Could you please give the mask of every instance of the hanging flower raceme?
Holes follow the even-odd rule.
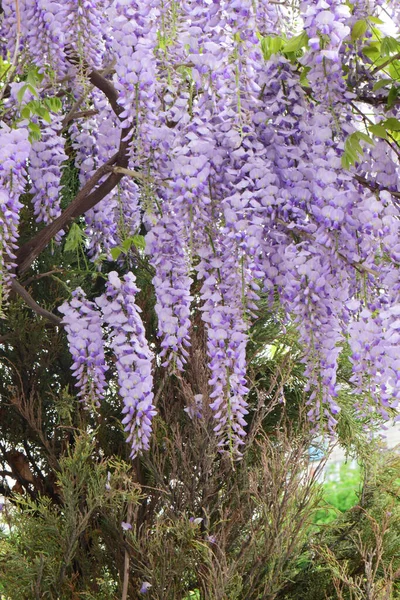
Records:
[[[399,280],[397,273],[393,278],[392,282],[396,292],[391,289],[389,294],[383,294],[365,309],[359,301],[353,301],[351,307],[354,317],[349,327],[349,343],[352,353],[349,360],[353,363],[353,373],[350,379],[355,387],[355,393],[360,394],[360,401],[356,407],[361,417],[367,416],[371,419],[371,413],[379,413],[386,421],[393,417],[393,410],[398,408],[400,396],[400,365],[398,357],[398,346],[400,338],[400,309]],[[400,420],[398,415],[395,420]]]
[[[110,0],[64,0],[63,4],[64,18],[61,24],[67,44],[67,53],[71,50],[77,54],[77,58],[82,61],[82,68],[86,68],[86,66],[97,68],[102,65],[105,49],[105,34],[107,29],[106,10]]]
[[[64,316],[62,321],[66,329],[70,352],[74,361],[72,367],[73,373],[76,379],[79,390],[78,397],[85,403],[86,407],[95,406],[100,407],[100,401],[104,396],[106,382],[105,377],[106,368],[103,344],[102,319],[100,312],[94,303],[89,301],[81,288],[77,288],[72,295],[72,300],[63,304],[59,309]]]
[[[13,275],[10,271],[14,268],[15,250],[17,246],[19,219],[22,206],[19,196],[23,193],[26,181],[26,169],[27,161],[30,150],[30,144],[28,140],[28,130],[24,128],[12,129],[0,122],[0,309],[8,294],[10,281]]]
[[[154,397],[153,391],[152,362],[153,356],[146,339],[144,326],[140,316],[140,309],[135,302],[135,297],[138,291],[135,281],[135,276],[131,273],[127,273],[121,281],[116,271],[109,273],[105,294],[96,300],[97,305],[101,308],[105,322],[108,326],[110,331],[109,344],[115,356],[118,378],[119,392],[123,400],[123,408],[125,431],[129,433],[127,442],[131,444],[131,457],[134,458],[140,451],[149,449],[149,442],[151,431],[151,422],[156,412],[155,408],[152,402]]]
[[[122,120],[122,127],[136,126],[134,136],[136,149],[135,156],[142,151],[140,139],[142,124],[152,120],[152,114],[157,103],[156,92],[155,49],[157,45],[157,19],[159,0],[134,0],[130,2],[123,0],[115,0],[109,12],[113,27],[113,52],[116,58],[116,72],[114,78],[114,84],[119,94],[119,102],[124,110],[120,116]]]
[[[338,102],[346,102],[347,95],[345,82],[343,78],[342,63],[340,52],[344,39],[351,33],[348,24],[350,16],[350,10],[344,0],[334,0],[329,3],[325,0],[315,0],[311,2],[306,1],[302,3],[302,13],[304,17],[305,30],[309,37],[309,50],[301,61],[310,69],[307,76],[313,89],[313,93],[318,100],[332,106]]]
[[[33,200],[34,212],[37,222],[49,223],[53,221],[61,214],[60,201],[60,181],[62,173],[62,165],[68,158],[64,151],[65,143],[65,138],[60,135],[61,125],[61,117],[57,116],[53,116],[51,124],[42,123],[41,136],[41,140],[33,142],[29,158],[29,176],[32,182],[31,192],[34,196]]]
[[[146,236],[146,252],[151,256],[150,261],[157,271],[153,281],[157,296],[156,312],[158,317],[158,335],[162,338],[161,345],[162,349],[161,357],[165,358],[165,367],[173,359],[178,369],[182,369],[188,354],[186,348],[189,344],[190,314],[191,295],[190,290],[192,280],[189,276],[189,262],[185,242],[184,225],[178,215],[175,214],[170,205],[166,203],[163,216]]]
[[[120,135],[119,123],[107,100],[96,90],[92,94],[93,104],[98,113],[87,122],[83,124],[81,130],[75,130],[73,134],[74,146],[77,152],[76,163],[80,170],[80,177],[85,181],[92,176],[96,169],[109,160],[118,147]],[[118,238],[117,234],[119,214],[118,189],[114,189],[111,193],[106,196],[100,203],[85,213],[85,219],[87,227],[85,232],[88,237],[89,243],[88,254],[94,262],[104,253],[110,260],[110,249],[118,244]]]
[[[66,71],[67,67],[63,61],[64,54],[63,47],[65,41],[62,24],[65,13],[62,3],[52,0],[37,0],[33,3],[26,0],[20,0],[17,6],[14,0],[3,0],[2,5],[3,13],[1,23],[1,36],[8,40],[8,45],[2,50],[5,58],[7,50],[13,56],[15,44],[19,39],[20,48],[25,47],[36,65],[40,67],[49,66],[57,72],[61,73]]]
[[[211,377],[209,383],[213,390],[210,396],[212,400],[211,406],[217,423],[214,430],[220,440],[219,445],[222,450],[227,450],[232,456],[239,458],[241,454],[240,449],[244,442],[246,421],[244,417],[248,412],[245,398],[248,391],[246,384],[246,365],[247,325],[243,318],[244,309],[241,294],[242,290],[240,273],[232,246],[225,248],[215,240],[213,248],[205,246],[199,253],[202,261],[196,267],[199,279],[203,279],[201,294],[203,302],[202,311],[207,333],[207,347]]]

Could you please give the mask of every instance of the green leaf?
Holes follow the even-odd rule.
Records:
[[[305,87],[309,87],[310,85],[309,80],[308,82],[307,76],[311,69],[311,67],[304,67],[300,75],[300,85]]]
[[[60,99],[56,97],[51,97],[53,98],[48,98],[44,101],[47,107],[53,112],[58,112],[60,111],[62,107],[62,103]]]
[[[347,138],[345,142],[344,148],[344,152],[341,159],[343,167],[347,169],[354,164],[359,160],[363,153],[363,149],[359,141],[363,141],[372,145],[374,144],[373,140],[366,134],[364,132],[356,131]]]
[[[17,93],[17,99],[19,103],[21,103],[24,95],[27,89],[28,89],[28,85],[23,85]]]
[[[85,237],[84,233],[76,223],[73,223],[70,229],[66,238],[64,248],[64,252],[72,251],[73,252],[77,251],[82,245]]]
[[[390,79],[381,79],[375,83],[373,87],[373,91],[376,91],[392,83],[392,80]]]
[[[381,125],[377,124],[378,125],[373,125],[369,126],[369,130],[371,134],[383,139],[387,139],[387,133],[385,128]]]
[[[387,70],[388,70],[391,77],[395,80],[400,80],[400,61],[398,60],[392,60],[392,62],[388,65]]]
[[[146,245],[144,236],[138,235],[134,235],[132,239],[133,243],[137,248],[141,250],[145,250]]]
[[[38,97],[39,95],[37,89],[31,85],[28,85],[28,86],[29,91],[34,95],[32,96]]]
[[[308,43],[308,36],[305,31],[300,34],[291,38],[282,48],[282,52],[287,53],[295,52],[299,51],[302,47],[306,47]]]
[[[380,123],[384,128],[389,130],[396,131],[400,131],[400,122],[398,119],[394,118],[389,118],[384,121]]]
[[[51,119],[50,115],[48,111],[44,109],[44,111],[42,115],[42,119],[48,123],[50,124],[51,123]]]
[[[342,167],[347,170],[348,170],[353,163],[351,162],[350,161],[348,154],[345,152],[344,152],[341,158]]]
[[[133,245],[134,246],[139,249],[144,250],[145,248],[145,239],[143,236],[139,235],[134,235],[134,236],[126,238],[122,243],[119,249],[125,253],[129,252],[129,251]]]
[[[358,39],[362,38],[366,32],[368,28],[368,22],[365,20],[357,20],[352,29],[351,36],[352,41],[356,41]]]
[[[123,250],[125,253],[129,251],[132,245],[133,241],[134,240],[130,237],[128,237],[122,242],[121,246]]]
[[[261,38],[261,47],[263,54],[264,59],[267,60],[274,54],[278,53],[282,48],[284,42],[282,38],[275,36],[266,36]]]
[[[35,134],[39,134],[40,136],[41,131],[39,125],[35,123],[31,122],[30,122],[28,126],[29,130],[33,133]]]
[[[374,61],[380,56],[380,44],[376,42],[372,42],[371,44],[367,46],[362,49],[363,54]]]
[[[368,19],[369,22],[376,24],[382,24],[385,22],[380,19],[380,18],[373,16],[369,16]]]
[[[390,90],[389,95],[388,93],[387,106],[388,108],[392,108],[397,99],[398,95],[399,95],[399,91],[397,87],[393,85]]]
[[[372,139],[366,134],[363,132],[362,132],[359,131],[354,134],[352,134],[356,136],[357,140],[362,140],[371,145],[374,145],[374,143]]]
[[[44,77],[44,74],[40,73],[38,67],[30,67],[28,71],[26,80],[29,84],[35,88],[37,88],[42,81]]]
[[[120,246],[119,246],[112,248],[110,251],[113,260],[117,260],[123,250]]]
[[[27,106],[25,106],[21,111],[21,116],[25,119],[29,119],[31,114],[30,108]]]
[[[390,54],[392,54],[397,53],[400,49],[400,44],[396,39],[391,36],[385,36],[381,41],[381,55],[384,56],[390,56]]]

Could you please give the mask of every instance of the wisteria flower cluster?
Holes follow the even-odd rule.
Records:
[[[78,396],[88,405],[100,405],[99,400],[103,398],[106,390],[105,372],[108,368],[105,360],[103,323],[108,329],[108,344],[114,355],[118,379],[119,392],[122,398],[125,430],[129,433],[128,440],[132,448],[132,459],[141,451],[148,449],[151,430],[151,421],[156,412],[152,402],[154,396],[153,391],[152,366],[153,356],[145,336],[145,331],[140,315],[140,310],[135,301],[135,296],[139,290],[135,283],[135,276],[131,273],[126,274],[122,281],[116,272],[111,272],[108,277],[106,292],[93,303],[87,300],[83,291],[79,287],[73,294],[72,300],[63,304],[59,309],[64,315],[63,322],[66,329],[71,353],[74,360],[72,367],[79,391]]]
[[[105,361],[103,343],[102,318],[94,303],[89,301],[81,288],[77,288],[73,293],[72,300],[63,304],[58,310],[64,315],[63,321],[67,334],[70,351],[74,361],[72,365],[72,369],[79,389],[78,396],[87,406],[100,406],[100,401],[104,396],[106,384],[105,373],[107,369]]]
[[[110,332],[109,342],[115,356],[118,375],[119,392],[123,400],[123,409],[125,430],[129,433],[127,441],[132,447],[131,455],[133,459],[140,451],[149,449],[149,442],[151,431],[151,421],[156,412],[152,402],[154,397],[153,389],[152,366],[153,356],[146,339],[144,326],[140,316],[140,310],[135,301],[135,296],[139,290],[135,283],[135,276],[131,273],[126,274],[122,281],[115,272],[110,272],[105,294],[95,301],[101,309],[105,323],[109,326]]]
[[[50,223],[61,214],[60,201],[60,181],[62,173],[62,165],[68,159],[64,149],[65,143],[65,139],[59,134],[62,128],[61,123],[61,117],[55,116],[50,124],[43,124],[41,139],[33,142],[29,158],[29,176],[32,182],[31,191],[34,195],[33,203],[34,205],[34,212],[37,222]]]
[[[12,270],[15,266],[15,253],[19,233],[18,229],[22,204],[19,197],[24,191],[26,180],[26,166],[31,147],[28,138],[28,130],[24,127],[16,129],[11,129],[5,124],[0,122],[0,250],[0,309],[2,305],[2,301],[8,296],[10,280],[13,276]]]
[[[155,409],[151,362],[185,371],[194,314],[202,316],[208,355],[209,398],[193,389],[194,403],[185,410],[190,418],[201,418],[203,404],[208,401],[215,415],[215,430],[221,450],[240,456],[245,437],[248,408],[246,349],[260,296],[266,297],[274,311],[278,299],[286,321],[297,325],[308,384],[308,414],[315,427],[335,428],[340,418],[341,388],[337,375],[342,348],[350,348],[355,407],[359,415],[372,411],[388,419],[396,408],[400,389],[400,368],[396,355],[400,293],[399,148],[392,131],[399,131],[398,106],[390,101],[399,83],[374,85],[376,68],[372,66],[367,47],[383,0],[305,0],[300,4],[303,32],[295,36],[296,13],[268,0],[193,0],[186,2],[162,2],[158,0],[18,0],[19,15],[12,0],[2,1],[1,55],[11,57],[18,50],[30,60],[13,64],[16,80],[4,88],[5,123],[0,130],[0,184],[1,278],[4,283],[13,267],[22,191],[31,191],[36,220],[48,228],[60,214],[61,169],[68,153],[77,170],[82,189],[100,169],[104,169],[84,202],[91,199],[84,212],[88,255],[100,270],[104,259],[113,260],[113,248],[140,235],[153,276],[160,343],[155,357],[150,349],[135,298],[138,292],[133,274],[109,274],[105,294],[92,303],[80,291],[62,308],[81,398],[103,399],[105,391],[105,353],[114,354],[126,429],[134,455],[147,448]],[[53,113],[49,124],[38,115],[24,120],[20,93],[34,64],[38,89],[28,88],[24,102],[59,94],[67,120]],[[95,203],[93,196],[118,173],[118,183]],[[387,78],[390,74],[393,39],[387,38]],[[40,138],[29,145],[29,130],[40,125]],[[395,27],[399,27],[399,9],[387,6]],[[371,114],[366,118],[364,103],[370,100]],[[351,161],[343,161],[351,148]],[[366,391],[365,402],[357,396]]]

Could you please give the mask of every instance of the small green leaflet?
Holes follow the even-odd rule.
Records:
[[[399,89],[395,86],[393,85],[390,90],[388,95],[387,102],[387,107],[388,109],[392,108],[396,101],[398,97],[399,93]]]
[[[84,242],[85,236],[84,232],[81,229],[77,223],[73,223],[67,235],[64,247],[64,253],[69,251],[74,252],[80,249]]]
[[[384,22],[384,21],[377,17],[373,16],[369,16],[368,19],[368,21],[374,24],[383,24]]]
[[[120,246],[118,246],[110,249],[110,252],[113,260],[116,261],[119,257],[123,250]]]
[[[110,252],[113,260],[117,260],[122,253],[127,254],[133,246],[140,250],[145,250],[145,240],[144,236],[139,235],[135,235],[125,239],[120,246],[117,246],[111,249]]]
[[[342,166],[346,169],[355,164],[359,160],[363,153],[363,150],[360,142],[363,141],[369,144],[374,145],[373,140],[366,134],[362,132],[358,131],[352,134],[346,139],[344,147],[344,152],[342,156]]]
[[[392,131],[400,131],[400,122],[398,119],[394,118],[389,118],[384,121],[383,121],[379,124],[384,127],[386,130],[388,129]]]
[[[392,80],[390,79],[380,79],[375,83],[373,87],[373,91],[376,91],[392,83]]]
[[[56,97],[52,97],[50,98],[46,98],[44,101],[45,106],[51,111],[54,112],[58,112],[60,111],[62,107],[62,103],[60,99]]]
[[[384,58],[384,56],[389,56],[398,52],[399,52],[400,48],[400,43],[396,39],[391,36],[386,36],[388,37],[384,37],[381,41],[381,54]]]
[[[269,60],[272,55],[278,53],[282,48],[284,44],[284,40],[282,38],[274,36],[266,36],[260,38],[260,43],[263,54],[264,60]]]
[[[382,125],[378,124],[374,125],[372,125],[368,128],[370,133],[378,138],[387,139],[387,134],[386,130]]]
[[[286,54],[294,52],[295,53],[308,45],[308,35],[304,30],[302,33],[289,39],[287,43],[282,47],[282,52]]]
[[[40,140],[41,136],[41,132],[40,127],[36,123],[30,122],[28,125],[29,133],[29,137],[31,141],[36,141]]]
[[[378,42],[372,42],[367,46],[365,46],[362,50],[363,54],[375,61],[380,57],[380,43]]]
[[[356,41],[358,39],[362,38],[366,32],[368,28],[368,22],[365,20],[357,20],[352,29],[351,36],[352,41]]]

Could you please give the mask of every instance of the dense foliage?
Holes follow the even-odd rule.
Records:
[[[368,455],[362,433],[395,416],[400,395],[399,156],[400,12],[396,4],[370,0],[305,0],[301,3],[260,0],[4,0],[0,2],[0,337],[1,493],[7,498],[6,531],[0,543],[2,581],[6,598],[132,598],[145,593],[155,598],[262,598],[297,598],[293,582],[305,597],[364,597],[379,598],[395,589],[398,553],[395,534],[389,551],[382,540],[389,526],[397,533],[397,521],[385,516],[374,490],[360,496],[360,508],[349,512],[315,545],[315,509],[321,506],[316,474],[308,469],[309,448],[313,435],[335,435],[360,455],[367,474],[364,488],[370,490],[374,462]],[[380,482],[376,489],[397,498],[394,488]],[[371,556],[371,539],[381,549]]]

